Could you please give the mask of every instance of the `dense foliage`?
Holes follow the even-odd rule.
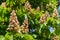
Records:
[[[58,7],[56,7],[57,5],[56,0],[0,0],[0,40],[60,40],[59,36],[60,38],[60,31],[59,33],[60,29],[60,20],[59,15],[56,8]]]

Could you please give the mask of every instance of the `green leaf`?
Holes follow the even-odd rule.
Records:
[[[0,35],[0,40],[5,40],[5,37],[2,35]]]
[[[6,33],[5,36],[5,40],[13,40],[13,35],[9,34],[11,33]]]
[[[29,40],[27,39],[31,40],[35,40],[34,39],[31,35],[25,34],[24,33],[24,37],[23,40]]]

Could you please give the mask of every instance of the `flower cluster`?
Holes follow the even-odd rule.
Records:
[[[25,9],[29,11],[31,8],[31,6],[29,2],[27,1],[25,4]]]
[[[46,14],[43,14],[40,19],[40,23],[44,23],[46,18],[45,15]]]
[[[20,33],[28,33],[29,32],[28,25],[28,19],[26,18],[18,31]]]
[[[38,12],[40,11],[40,7],[38,6],[36,9],[37,13]]]
[[[42,15],[40,19],[40,23],[44,23],[47,18],[50,17],[48,10],[47,12],[46,10],[45,14]]]
[[[58,14],[57,9],[54,9],[53,13],[53,17],[56,18],[58,18]]]
[[[51,40],[58,40],[58,36],[56,35],[54,35]]]
[[[33,12],[33,11],[29,2],[27,1],[25,4],[25,9],[31,13]]]
[[[6,3],[4,2],[2,2],[1,6],[4,7],[6,7]]]
[[[50,15],[48,11],[45,11],[45,14],[46,18],[50,17]]]
[[[19,26],[19,21],[18,23],[17,17],[15,11],[16,10],[13,10],[10,17],[9,24],[7,30],[11,30],[9,31],[13,30],[17,31],[17,27]]]

